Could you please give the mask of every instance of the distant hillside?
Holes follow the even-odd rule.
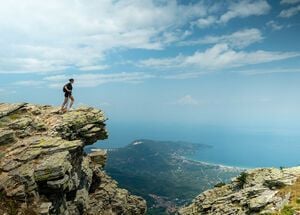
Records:
[[[177,207],[192,200],[199,193],[212,187],[219,182],[226,181],[240,173],[240,169],[234,168],[224,167],[197,162],[186,159],[184,156],[190,155],[198,150],[207,150],[210,146],[202,144],[196,144],[185,142],[155,141],[151,140],[137,140],[123,148],[113,150],[109,150],[109,153],[106,168],[107,173],[119,182],[120,186],[129,190],[133,193],[143,196],[148,201],[148,214],[163,214],[166,209],[171,213],[175,211]]]

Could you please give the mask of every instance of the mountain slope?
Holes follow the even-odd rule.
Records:
[[[158,141],[147,140],[137,140],[122,149],[109,150],[109,158],[105,168],[109,175],[110,175],[119,182],[120,186],[129,190],[133,193],[141,196],[146,199],[149,207],[149,213],[154,210],[158,214],[157,210],[164,211],[165,208],[170,212],[174,212],[178,206],[190,201],[200,192],[212,187],[219,182],[226,181],[240,173],[240,169],[207,164],[189,160],[184,157],[198,150],[204,150],[211,146],[200,144],[196,144],[184,142]]]

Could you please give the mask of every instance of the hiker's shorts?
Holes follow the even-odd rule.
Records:
[[[65,92],[65,95],[64,96],[68,98],[69,97],[73,94],[70,92]]]

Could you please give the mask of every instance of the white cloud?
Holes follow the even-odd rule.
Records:
[[[24,81],[18,81],[13,83],[16,85],[30,87],[36,87],[41,86],[46,83],[44,81],[30,80],[26,80]]]
[[[31,0],[25,1],[11,0],[1,2],[0,13],[0,30],[1,38],[0,63],[1,73],[17,73],[60,71],[75,67],[80,70],[97,70],[106,68],[105,59],[107,52],[116,48],[151,49],[161,49],[170,43],[179,39],[187,33],[181,31],[179,27],[188,23],[193,20],[207,15],[206,7],[201,3],[183,5],[174,0],[165,1],[149,0],[128,0],[124,1],[104,0],[93,0],[89,1],[79,0],[57,0],[47,1]]]
[[[300,0],[281,0],[281,2],[279,3],[284,4],[295,4],[300,2]]]
[[[285,26],[281,25],[273,20],[272,20],[268,22],[267,21],[266,25],[271,28],[276,31],[276,30],[280,30]]]
[[[94,73],[90,74],[68,75],[70,76],[62,75],[58,75],[45,77],[44,80],[47,81],[47,85],[51,87],[56,88],[62,87],[64,83],[68,81],[69,77],[71,77],[75,79],[75,85],[78,87],[94,87],[102,84],[109,83],[114,83],[118,82],[123,83],[138,83],[142,82],[147,79],[153,78],[155,76],[144,73],[138,72],[134,72],[130,73],[122,72],[123,73],[101,74],[96,74]]]
[[[228,1],[216,2],[210,2],[211,6],[207,6],[208,14],[205,16],[200,18],[193,22],[192,21],[192,26],[196,26],[199,28],[206,28],[214,25],[221,24],[225,24],[231,20],[237,18],[244,18],[252,16],[259,16],[267,14],[270,11],[271,7],[266,0],[248,0],[232,1]]]
[[[84,66],[79,68],[79,70],[84,71],[96,71],[108,69],[110,67],[107,65],[95,65],[93,66]]]
[[[191,95],[188,94],[178,99],[174,104],[183,105],[199,105],[199,101],[191,96]]]
[[[237,51],[231,48],[226,44],[217,44],[212,47],[208,49],[203,52],[198,51],[191,55],[187,56],[179,55],[173,58],[157,59],[149,59],[141,61],[140,64],[142,66],[154,67],[160,69],[172,69],[176,68],[187,69],[197,69],[198,71],[217,70],[223,70],[227,68],[241,67],[243,66],[263,63],[281,60],[290,58],[300,56],[300,53],[296,52],[277,52],[263,51],[261,50],[249,52],[243,51]]]
[[[217,21],[215,16],[209,16],[207,17],[198,19],[197,21],[193,22],[193,25],[195,25],[200,28],[204,28],[208,27],[212,25]]]
[[[248,46],[252,44],[263,40],[264,39],[259,29],[251,28],[253,29],[246,29],[238,31],[228,35],[216,36],[207,36],[203,38],[197,39],[199,40],[189,41],[185,41],[178,43],[181,45],[188,45],[205,44],[209,44],[224,43],[228,44],[232,47],[239,48],[243,48]]]
[[[243,18],[255,15],[257,16],[266,14],[270,11],[271,7],[265,0],[242,0],[240,1],[232,1],[234,2],[229,5],[229,10],[224,14],[220,17],[219,22],[222,23],[226,23],[232,19],[238,17]]]
[[[297,15],[300,11],[300,5],[297,5],[297,6],[289,8],[289,9],[282,10],[279,15],[279,17],[286,18],[287,18]]]

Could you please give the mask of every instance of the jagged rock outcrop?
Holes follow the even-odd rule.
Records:
[[[239,176],[233,179],[231,183],[204,192],[194,199],[192,203],[188,206],[183,208],[179,211],[179,214],[184,215],[197,215],[201,214],[210,215],[225,215],[266,214],[272,214],[278,212],[285,206],[295,200],[292,198],[299,198],[295,194],[296,192],[299,196],[299,187],[300,167],[295,167],[293,168],[276,169],[274,168],[265,168],[249,170],[243,173]]]
[[[98,140],[107,138],[108,134],[105,128],[106,119],[101,111],[93,108],[80,108],[63,114],[59,114],[59,109],[55,107],[26,104],[6,104],[0,103],[0,214],[67,214],[71,215],[84,214],[96,215],[107,214],[144,214],[146,210],[146,202],[139,197],[132,195],[126,190],[118,188],[117,183],[108,176],[103,169],[106,159],[106,151],[99,151],[86,155],[84,151],[84,146],[93,143]]]

